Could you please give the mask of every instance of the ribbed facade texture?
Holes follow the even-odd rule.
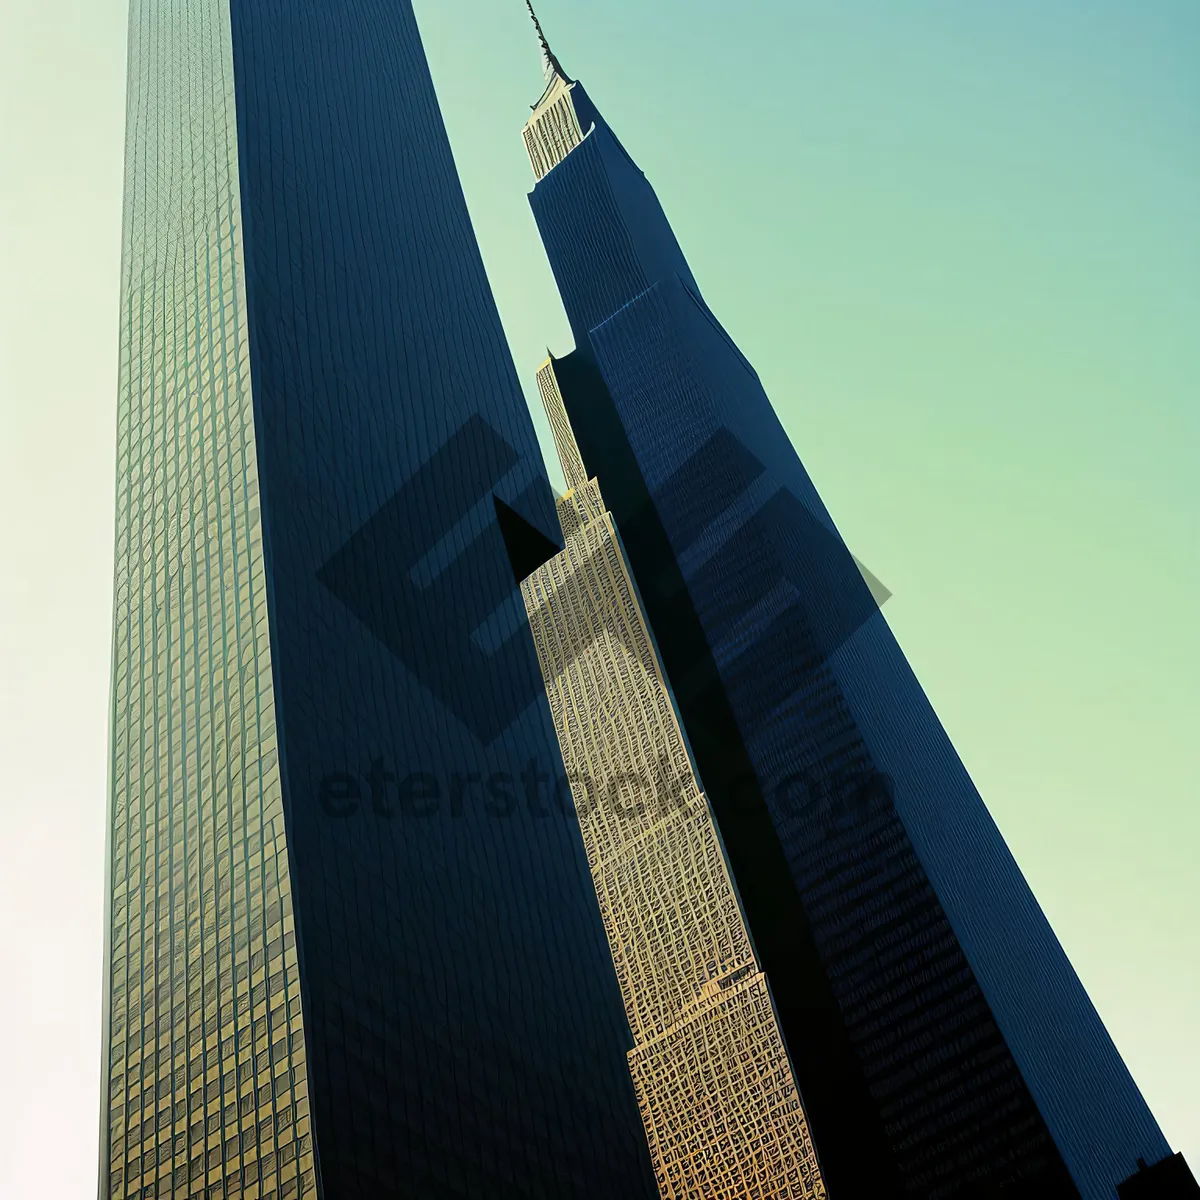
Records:
[[[522,591],[577,812],[597,897],[634,1041],[629,1061],[663,1200],[743,1200],[747,1197],[824,1198],[825,1192],[799,1095],[764,977],[759,968],[709,807],[693,766],[616,531],[595,481],[583,478],[551,362],[537,377],[571,489],[558,503],[567,546],[523,582]]]
[[[133,5],[122,283],[109,875],[111,890],[101,1196],[311,1197],[316,1195],[304,1031],[279,756],[255,435],[228,13],[218,0],[139,3]]]
[[[1153,1163],[1168,1152],[1166,1142],[903,656],[750,366],[702,297],[652,188],[577,83],[562,91],[576,108],[583,140],[548,170],[533,159],[538,182],[530,199],[578,347],[555,367],[585,473],[598,479],[620,533],[732,871],[788,1047],[830,1195],[947,1198],[998,1187],[1015,1196],[1111,1199],[1140,1156]]]
[[[583,132],[574,106],[569,95],[572,85],[557,75],[553,75],[545,95],[538,105],[524,132],[526,147],[538,178],[542,178],[582,141]]]
[[[402,1200],[653,1197],[656,1188],[626,1058],[631,1043],[576,822],[547,816],[561,761],[534,648],[497,515],[501,504],[544,535],[556,532],[553,497],[471,228],[411,8],[405,0],[135,0],[132,8],[123,272],[110,854],[111,907],[100,1194],[103,1200],[172,1196]]]

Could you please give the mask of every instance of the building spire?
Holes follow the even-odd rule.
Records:
[[[571,82],[549,45],[535,11],[531,0],[526,0],[526,4],[535,27],[543,55],[546,76],[548,82],[557,77],[569,82]]]

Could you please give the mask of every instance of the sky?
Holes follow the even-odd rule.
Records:
[[[540,0],[542,21],[566,70],[579,77],[657,189],[708,301],[754,364],[851,549],[894,594],[884,611],[1169,1140],[1200,1168],[1200,812],[1197,802],[1200,572],[1200,4],[1186,0]],[[0,16],[0,796],[0,1197],[55,1200],[95,1195],[98,1114],[103,880],[126,9],[123,0],[4,0]],[[568,351],[570,334],[525,200],[532,181],[519,132],[541,89],[539,57],[521,0],[414,0],[467,198],[518,367],[528,386],[547,349]]]

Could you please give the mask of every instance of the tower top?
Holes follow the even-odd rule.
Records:
[[[539,100],[532,106],[532,114],[522,133],[536,178],[540,181],[585,138],[585,130],[581,127],[573,93],[583,94],[577,83],[568,76],[550,47],[533,6],[532,0],[525,1],[538,36],[545,68],[545,88]]]
[[[531,0],[526,0],[526,4],[536,30],[543,56],[544,66],[547,82],[551,83],[557,78],[567,82],[572,82],[563,69],[559,61],[551,49],[534,8]]]

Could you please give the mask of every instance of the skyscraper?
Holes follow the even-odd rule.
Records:
[[[559,751],[501,528],[502,518],[553,533],[554,503],[468,218],[409,0],[132,0],[121,316],[108,938],[100,1197],[402,1198],[652,1197],[655,1188],[625,1058],[630,1042],[577,827],[538,816]]]
[[[1168,1146],[916,680],[748,363],[706,303],[653,190],[588,96],[551,53],[540,28],[548,84],[523,133],[537,182],[530,200],[577,344],[554,368],[587,474],[599,480],[624,543],[728,857],[777,1010],[831,1197],[950,1197],[1009,1188],[1013,1195],[1111,1200],[1140,1157],[1155,1163]]]
[[[597,896],[635,1044],[628,1058],[663,1200],[701,1196],[708,1200],[824,1200],[826,1192],[766,979],[757,961],[711,813],[698,780],[617,533],[596,482],[584,472],[551,360],[537,377],[569,489],[557,504],[567,545],[523,581],[522,590],[580,823]]]

